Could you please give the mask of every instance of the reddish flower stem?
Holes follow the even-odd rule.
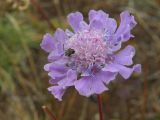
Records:
[[[51,120],[58,120],[56,118],[50,111],[47,107],[48,106],[42,106],[43,109],[45,113],[47,113]]]
[[[97,95],[98,103],[99,115],[99,120],[103,120],[103,116],[102,103],[102,97],[99,95]]]

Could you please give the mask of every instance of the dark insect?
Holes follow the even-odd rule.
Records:
[[[81,73],[78,73],[77,76],[77,80],[81,79]]]
[[[71,55],[75,53],[74,49],[68,48],[70,49],[68,49],[65,51],[65,55],[70,57]]]

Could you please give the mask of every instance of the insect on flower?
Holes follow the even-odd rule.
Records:
[[[127,11],[125,11],[120,14],[121,22],[118,28],[116,21],[107,14],[101,10],[90,10],[89,15],[89,25],[83,19],[83,15],[79,12],[72,13],[68,15],[68,21],[72,28],[73,32],[69,31],[68,29],[64,31],[58,28],[53,36],[48,33],[44,35],[41,45],[42,49],[49,53],[48,59],[49,63],[44,66],[44,68],[52,79],[48,82],[52,85],[48,89],[57,99],[61,101],[64,93],[67,88],[73,85],[79,93],[81,95],[88,97],[94,94],[100,94],[108,89],[106,85],[116,78],[117,74],[119,74],[125,79],[129,78],[133,72],[141,72],[141,66],[142,65],[138,64],[131,66],[133,63],[132,59],[135,54],[135,48],[130,45],[121,50],[121,44],[127,41],[134,36],[131,34],[131,30],[136,24],[134,17]]]

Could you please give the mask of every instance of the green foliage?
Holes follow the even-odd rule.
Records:
[[[33,41],[32,36],[32,31],[33,31],[31,27],[26,26],[25,24],[21,25],[18,24],[22,21],[20,21],[16,20],[14,16],[9,15],[5,15],[8,16],[0,20],[0,49],[1,47],[0,56],[0,65],[4,67],[6,69],[10,69],[11,65],[11,64],[15,64],[19,63],[25,59],[26,55],[26,54],[24,50],[23,44],[24,44],[29,47],[34,47],[38,45],[38,42]],[[32,42],[35,45],[31,45]]]

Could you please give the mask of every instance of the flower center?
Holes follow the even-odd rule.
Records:
[[[99,66],[104,65],[107,57],[107,45],[105,41],[104,40],[104,36],[103,32],[99,31],[91,30],[86,30],[79,32],[74,35],[70,38],[69,39],[68,43],[66,43],[65,48],[67,51],[66,53],[70,51],[69,56],[70,58],[71,56],[71,61],[75,61],[74,62],[77,67],[79,67],[87,68],[94,65],[98,65]],[[72,53],[74,54],[71,54]]]

